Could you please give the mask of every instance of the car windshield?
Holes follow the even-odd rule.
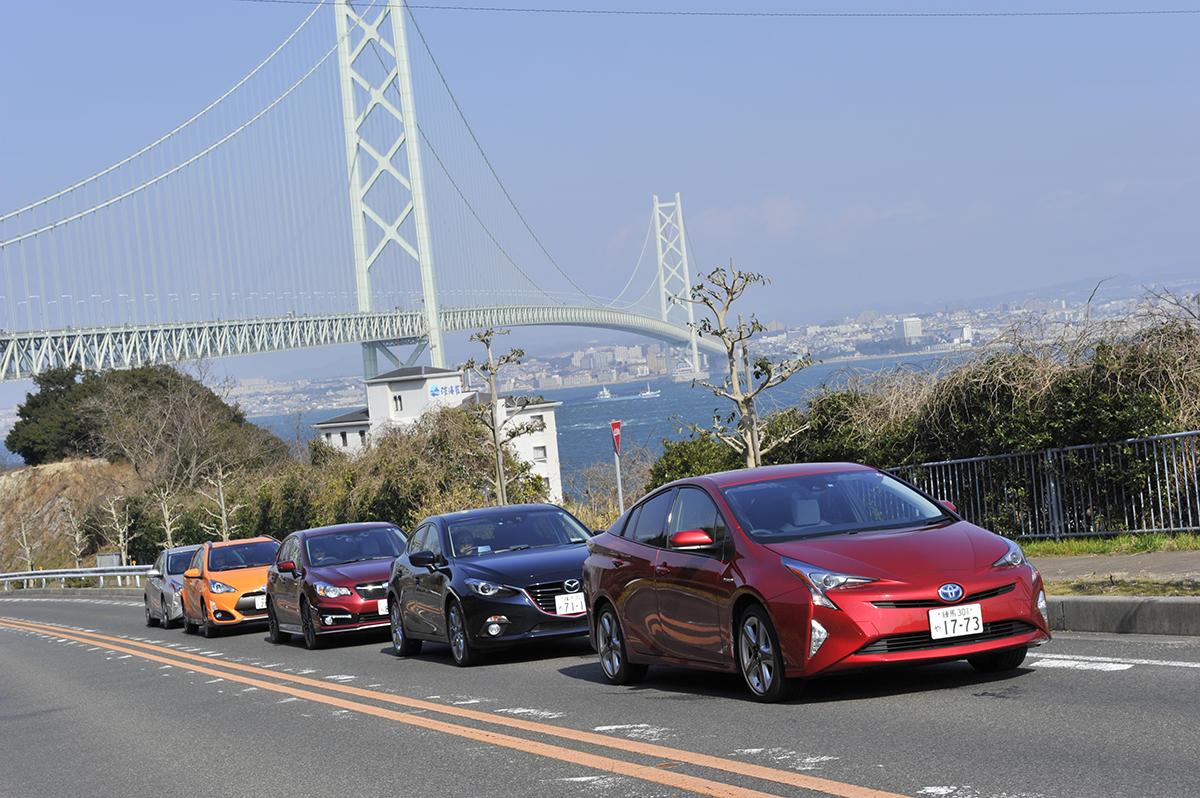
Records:
[[[167,575],[179,575],[184,573],[187,569],[194,555],[194,551],[185,551],[167,555]]]
[[[336,566],[353,562],[380,559],[393,559],[404,552],[404,537],[396,527],[376,527],[365,529],[328,533],[309,537],[305,544],[309,564],[314,567]]]
[[[273,562],[280,544],[275,541],[258,541],[212,548],[208,555],[208,571],[225,571],[245,568],[265,566]]]
[[[586,542],[591,535],[573,516],[563,510],[549,508],[532,510],[516,510],[505,512],[491,512],[448,522],[451,549],[456,557],[479,556],[535,548],[578,544]]]
[[[757,542],[774,542],[877,530],[929,525],[953,519],[942,508],[903,483],[881,472],[856,470],[798,476],[733,486],[724,489],[723,494],[742,527]]]

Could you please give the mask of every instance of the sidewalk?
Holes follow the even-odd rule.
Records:
[[[1050,582],[1109,576],[1145,579],[1159,581],[1200,580],[1200,551],[1178,551],[1115,555],[1058,556],[1034,558],[1033,562],[1040,570],[1045,581]]]

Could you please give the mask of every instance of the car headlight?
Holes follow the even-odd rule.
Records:
[[[808,585],[814,604],[832,609],[840,609],[828,596],[826,591],[836,588],[866,584],[877,580],[873,578],[840,573],[786,557],[780,559],[783,565],[803,580]]]
[[[220,594],[236,592],[235,588],[216,580],[209,580],[210,591],[215,594]]]
[[[1028,563],[1022,549],[1015,542],[1005,539],[1005,542],[1008,548],[1004,555],[993,563],[993,567],[997,567],[1008,568],[1015,567]]]
[[[320,596],[328,598],[333,598],[351,595],[351,589],[344,587],[319,582],[314,585],[315,592]]]
[[[508,595],[512,595],[517,592],[515,589],[489,582],[485,580],[473,579],[466,579],[465,582],[476,594],[486,597],[490,597]]]

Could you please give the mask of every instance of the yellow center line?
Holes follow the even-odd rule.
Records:
[[[900,794],[712,755],[640,741],[614,737],[557,725],[500,715],[347,685],[334,683],[223,660],[220,665],[227,668],[330,691],[455,717],[660,759],[665,759],[822,793],[840,798],[906,798]],[[213,659],[166,647],[89,632],[77,632],[107,644],[113,641],[143,649],[167,653],[181,659],[213,664]],[[47,626],[17,619],[2,618],[0,622],[37,627],[37,631],[59,634],[64,631],[61,627]]]

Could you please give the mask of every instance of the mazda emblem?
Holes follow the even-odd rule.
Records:
[[[581,587],[581,582],[577,579],[568,579],[563,584],[564,591],[568,593],[574,593],[579,591]]]
[[[953,603],[958,601],[964,596],[964,590],[961,585],[954,583],[947,583],[938,588],[938,594],[941,600],[947,603]]]

